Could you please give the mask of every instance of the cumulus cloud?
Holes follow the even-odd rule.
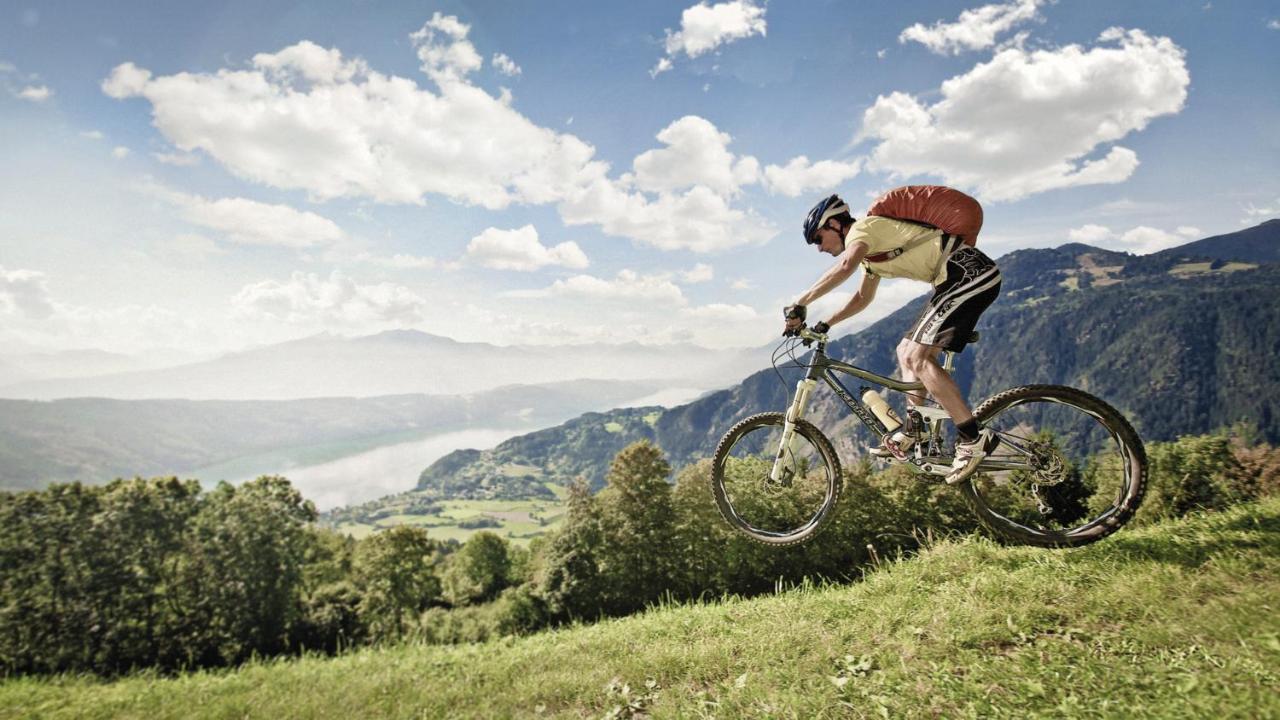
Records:
[[[1155,118],[1182,110],[1190,80],[1183,50],[1168,38],[1148,36],[1144,31],[1113,28],[1102,33],[1095,47],[1070,46],[1033,52],[1009,47],[965,74],[947,80],[941,87],[941,99],[931,106],[900,91],[881,97],[865,113],[859,139],[876,140],[868,167],[900,177],[937,174],[945,183],[970,189],[987,201],[1014,200],[1047,190],[1088,184],[1120,182],[1130,177],[1138,165],[1137,155],[1130,149],[1110,144],[1144,127]]]
[[[192,166],[199,164],[200,160],[199,156],[191,153],[153,153],[153,157],[158,161],[164,164],[176,166]]]
[[[735,196],[742,186],[756,182],[759,176],[759,163],[754,157],[746,156],[737,158],[727,149],[732,137],[720,131],[709,121],[698,116],[689,115],[676,120],[658,133],[657,139],[667,147],[647,151],[636,157],[633,163],[635,185],[641,189],[653,192],[685,190],[699,185],[704,186],[723,196]]]
[[[687,284],[694,284],[707,282],[713,279],[714,273],[712,266],[704,263],[699,263],[689,270],[680,272],[681,280]]]
[[[175,147],[186,152],[202,150],[237,176],[273,187],[305,190],[318,200],[363,196],[385,203],[419,203],[431,193],[463,203],[499,210],[513,202],[551,203],[588,179],[603,176],[607,166],[591,160],[595,149],[577,138],[538,127],[498,98],[465,81],[481,60],[465,37],[468,26],[438,15],[412,36],[425,72],[439,85],[439,94],[422,88],[411,80],[372,72],[362,60],[346,60],[339,51],[304,41],[274,54],[255,54],[252,69],[180,74],[156,78],[129,62],[116,67],[102,85],[112,98],[143,97],[152,103],[154,124]]]
[[[426,300],[404,286],[387,282],[362,285],[336,270],[327,279],[310,273],[294,272],[287,282],[268,280],[244,286],[232,299],[232,304],[238,314],[245,317],[273,319],[293,324],[364,327],[380,324],[405,324],[420,321],[427,305]]]
[[[471,26],[461,22],[454,16],[445,16],[436,11],[430,21],[410,36],[415,43],[423,72],[442,85],[461,82],[468,74],[480,68],[483,61],[473,45],[467,38]]]
[[[730,206],[733,188],[758,173],[754,159],[743,159],[728,168],[726,178],[714,175],[720,170],[701,165],[684,180],[669,164],[676,156],[715,160],[682,139],[692,122],[670,131],[675,142],[640,162],[647,190],[608,176],[609,165],[594,158],[594,148],[576,137],[537,126],[512,108],[509,94],[491,95],[467,80],[481,59],[467,38],[469,27],[451,17],[437,15],[412,37],[425,73],[438,85],[436,93],[408,79],[375,73],[361,60],[345,59],[340,52],[304,41],[273,54],[254,55],[252,69],[156,76],[128,62],[115,68],[101,87],[114,98],[143,97],[152,103],[154,124],[175,148],[188,153],[200,150],[239,177],[278,188],[305,190],[316,200],[358,196],[385,203],[420,203],[433,193],[463,204],[501,210],[512,203],[555,204],[568,224],[598,224],[605,233],[666,249],[714,250],[769,239],[775,231],[757,215]]]
[[[508,297],[524,298],[575,297],[606,301],[639,301],[677,306],[685,305],[686,300],[680,288],[666,274],[642,275],[630,270],[620,270],[614,279],[608,280],[589,275],[582,274],[555,281],[550,287],[536,290],[511,291],[504,294]]]
[[[517,76],[522,74],[522,69],[510,57],[503,53],[495,53],[492,58],[492,65],[501,73],[508,76]]]
[[[158,76],[129,62],[117,66],[102,83],[103,92],[114,98],[142,97],[151,103],[154,125],[181,154],[200,151],[238,177],[272,187],[305,190],[316,202],[339,198],[366,198],[386,204],[419,204],[435,194],[466,205],[502,210],[512,204],[554,205],[566,225],[596,225],[605,233],[662,249],[710,252],[766,241],[778,232],[765,218],[735,203],[745,185],[760,185],[786,195],[836,183],[856,172],[856,164],[801,160],[762,169],[756,158],[732,152],[729,136],[703,117],[683,116],[658,133],[659,146],[635,158],[630,172],[611,178],[609,164],[595,158],[595,148],[575,136],[540,127],[513,109],[510,93],[489,94],[468,79],[483,61],[468,37],[470,27],[453,17],[437,14],[411,37],[424,73],[436,84],[432,91],[407,78],[378,74],[362,60],[304,41],[276,52],[254,55],[250,68]],[[710,47],[690,31],[680,47]],[[166,155],[162,161],[185,162],[186,155]]]
[[[1280,216],[1280,198],[1276,198],[1275,202],[1259,206],[1251,203],[1244,209],[1245,217],[1241,220],[1242,224],[1247,224],[1252,222],[1256,222],[1260,219],[1275,217]]]
[[[296,248],[307,248],[333,242],[343,237],[342,231],[334,222],[315,213],[300,211],[286,205],[268,204],[244,198],[224,198],[211,200],[199,196],[153,187],[149,191],[179,208],[184,219],[194,224],[222,233],[225,239],[236,244]]]
[[[100,140],[104,139],[104,135],[101,131],[95,130],[91,130],[89,131],[84,131],[80,132],[80,135],[85,138],[95,140]]]
[[[47,100],[55,94],[51,89],[43,85],[38,86],[26,86],[17,92],[17,97],[21,99],[39,103]]]
[[[806,156],[798,156],[784,166],[772,165],[767,166],[764,171],[767,186],[772,192],[789,197],[795,197],[811,191],[829,189],[857,175],[861,169],[862,159],[857,159],[847,162],[828,160],[811,163]]]
[[[682,11],[680,31],[666,30],[665,55],[651,71],[651,75],[655,76],[672,68],[674,58],[681,54],[694,58],[711,51],[727,43],[756,35],[765,36],[767,29],[765,17],[765,8],[749,0],[734,0],[713,5],[703,2]]]
[[[114,159],[125,159],[130,153],[129,148],[122,146],[117,146],[112,149],[111,154]]]
[[[1095,224],[1087,224],[1081,227],[1073,229],[1068,232],[1069,239],[1073,242],[1095,245],[1108,239],[1115,237],[1113,231],[1108,227]]]
[[[1280,20],[1272,19],[1267,24],[1267,28],[1274,30],[1280,30]]]
[[[682,314],[702,321],[733,322],[751,320],[759,317],[759,313],[752,307],[740,304],[732,304],[717,303],[702,306],[685,308],[681,310]]]
[[[1173,232],[1147,226],[1138,226],[1123,232],[1114,231],[1108,227],[1095,224],[1087,224],[1068,232],[1068,237],[1073,241],[1113,250],[1143,255],[1182,245],[1201,234],[1200,229],[1190,226],[1180,226]]]
[[[568,241],[549,248],[541,244],[536,228],[530,224],[517,229],[509,230],[489,228],[472,239],[467,247],[466,258],[485,267],[529,272],[550,265],[581,269],[588,266],[588,259],[576,243]]]
[[[421,256],[399,253],[389,256],[374,255],[369,253],[361,253],[355,260],[400,269],[434,269],[442,265],[435,257]]]
[[[653,200],[640,193],[627,192],[611,182],[596,182],[560,205],[561,218],[569,225],[598,224],[606,234],[631,238],[664,250],[686,249],[696,252],[713,252],[744,244],[763,243],[778,233],[774,227],[755,213],[732,207],[726,199],[705,186],[696,186],[684,193],[661,194]]]
[[[49,295],[46,276],[41,272],[23,269],[7,270],[0,265],[0,314],[9,315],[32,320],[44,320],[54,314],[54,306]]]
[[[1018,25],[1038,18],[1038,8],[1045,0],[1018,0],[1004,4],[991,4],[963,11],[955,22],[938,21],[930,27],[918,23],[902,31],[899,37],[899,43],[919,42],[935,53],[942,54],[959,54],[966,50],[977,50],[994,46],[997,36]]]

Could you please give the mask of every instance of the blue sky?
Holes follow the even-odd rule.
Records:
[[[987,211],[981,246],[992,254],[1079,241],[1144,253],[1280,216],[1280,8],[1265,2],[746,2],[685,2],[670,3],[5,3],[0,6],[0,339],[10,349],[98,347],[127,353],[177,347],[209,354],[326,331],[358,334],[403,327],[498,344],[691,341],[714,346],[763,344],[778,332],[780,307],[805,289],[830,261],[801,244],[797,230],[807,208],[831,191],[864,208],[879,191],[905,183],[950,183],[979,197]],[[838,331],[857,329],[926,289],[921,285],[884,283],[876,306]],[[836,292],[818,313],[848,297]]]

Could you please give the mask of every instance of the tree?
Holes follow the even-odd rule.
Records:
[[[372,638],[380,640],[402,637],[410,630],[418,615],[441,598],[441,582],[435,571],[439,544],[430,538],[424,528],[402,525],[385,530],[362,540],[357,547],[354,568],[357,586],[361,589],[360,615]]]
[[[265,476],[236,487],[223,482],[206,496],[189,526],[177,594],[183,611],[174,630],[184,641],[190,665],[220,665],[240,662],[254,653],[269,655],[281,652],[289,646],[289,633],[300,613],[304,564],[308,539],[304,525],[316,519],[316,509],[283,477]]]
[[[447,558],[442,576],[443,595],[445,600],[455,606],[491,601],[499,592],[509,584],[508,575],[510,567],[507,542],[496,534],[488,531],[483,531],[475,534],[456,552]]]
[[[534,581],[551,617],[558,620],[585,619],[594,620],[600,616],[603,581],[599,564],[602,536],[598,505],[585,480],[579,477],[568,489],[567,510],[564,522],[545,544],[545,557],[535,571]]]
[[[616,456],[606,477],[606,488],[599,494],[602,537],[600,564],[605,580],[602,604],[608,614],[624,614],[640,609],[676,588],[677,549],[675,514],[667,478],[671,469],[659,449],[646,440],[631,444]]]

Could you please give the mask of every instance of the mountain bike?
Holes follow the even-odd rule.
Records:
[[[1055,385],[1026,385],[998,392],[980,403],[973,413],[982,425],[996,432],[1001,444],[981,462],[974,476],[956,485],[982,524],[1001,537],[1023,544],[1047,547],[1074,547],[1097,541],[1116,531],[1134,515],[1145,493],[1147,460],[1143,443],[1129,422],[1112,406],[1080,389]],[[917,407],[914,422],[902,426],[916,441],[906,453],[887,441],[890,431],[863,398],[874,388],[863,386],[856,399],[836,375],[842,373],[895,392],[925,395],[924,385],[883,376],[827,356],[828,335],[801,328],[797,338],[785,340],[773,356],[776,369],[780,352],[787,352],[798,367],[807,369],[786,412],[765,412],[742,419],[722,437],[714,454],[711,485],[719,510],[726,521],[755,541],[780,547],[810,540],[832,516],[842,488],[841,463],[830,440],[804,416],[818,379],[824,381],[880,442],[888,462],[905,465],[921,481],[942,482],[954,459],[945,443],[949,414],[932,402]],[[815,347],[806,361],[795,357],[798,344]],[[949,374],[954,368],[954,353],[946,352],[942,366]]]

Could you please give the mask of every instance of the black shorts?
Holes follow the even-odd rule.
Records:
[[[981,251],[969,246],[962,246],[949,256],[946,266],[947,276],[944,282],[936,287],[935,292],[918,319],[904,337],[924,345],[937,346],[949,351],[958,352],[964,348],[981,315],[998,296],[1001,284],[1001,275],[995,263]]]

